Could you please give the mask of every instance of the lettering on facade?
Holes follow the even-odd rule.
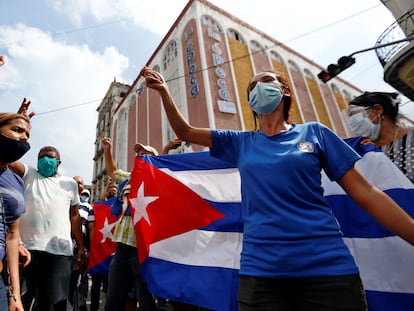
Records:
[[[196,75],[197,69],[197,67],[195,63],[194,65],[194,61],[196,57],[196,53],[194,50],[193,44],[190,38],[192,36],[193,32],[193,28],[191,26],[188,31],[184,34],[184,40],[187,41],[186,52],[187,65],[188,71],[190,87],[190,96],[192,97],[196,96],[199,92],[199,86]]]
[[[225,79],[227,75],[226,71],[220,66],[224,64],[224,60],[222,56],[222,50],[219,44],[221,39],[219,34],[214,32],[212,28],[208,26],[207,32],[208,36],[216,41],[211,47],[212,55],[213,59],[213,63],[216,67],[215,73],[217,78],[217,85],[219,89],[219,97],[222,99],[217,101],[219,111],[226,113],[236,114],[236,109],[235,105],[231,100],[230,93],[227,88]],[[202,22],[208,25],[205,18]]]

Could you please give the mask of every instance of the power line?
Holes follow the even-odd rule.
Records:
[[[291,42],[316,33],[320,31],[353,18],[357,16],[365,13],[382,5],[383,4],[378,4],[350,15],[328,24],[321,26],[309,31],[286,40],[281,44],[286,44],[286,42]],[[79,28],[75,29],[52,33],[55,35],[62,35],[69,34],[90,29],[93,29],[125,21],[128,19],[120,19],[118,20]],[[258,53],[262,53],[267,50],[275,48],[280,45],[278,44],[272,46],[263,48],[235,58],[224,61],[221,65],[229,64],[244,58],[249,57],[253,55]],[[104,99],[99,99],[78,104],[55,109],[53,110],[38,113],[35,115],[42,115],[46,114],[70,109],[98,102]],[[190,74],[184,74],[165,80],[168,82],[187,77]],[[205,68],[201,68],[193,73],[198,73],[218,67],[213,65]],[[16,41],[14,42],[19,42],[30,41],[29,40]]]
[[[51,113],[61,111],[70,109],[75,108],[81,106],[87,105],[98,102],[102,101],[104,99],[97,99],[99,100],[94,100],[78,104],[64,107],[59,108],[52,110],[47,111],[38,113],[35,114],[37,115],[42,115]]]

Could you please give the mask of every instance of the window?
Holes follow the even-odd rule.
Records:
[[[241,43],[245,44],[245,42],[241,36],[238,32],[232,29],[230,29],[227,31],[227,35],[232,38],[240,42]]]
[[[273,51],[271,51],[270,54],[271,59],[276,61],[282,64],[284,64],[284,62],[282,58],[277,52]]]
[[[251,40],[250,43],[250,48],[255,52],[262,52],[260,53],[265,54],[263,46],[261,44],[254,40]]]
[[[331,84],[332,91],[335,93],[340,93],[340,91],[337,85],[335,84]]]
[[[169,64],[175,60],[177,56],[177,46],[176,41],[171,41],[168,45],[165,51],[163,62],[164,70],[166,70],[167,69]]]
[[[296,63],[291,60],[288,61],[289,68],[290,68],[295,71],[297,72],[301,72],[299,67]]]
[[[310,79],[312,80],[316,80],[314,75],[313,75],[309,69],[304,69],[304,73],[305,77]]]
[[[205,25],[206,25],[214,30],[222,33],[222,29],[221,28],[216,21],[209,16],[205,15],[204,14],[201,18],[201,23]]]

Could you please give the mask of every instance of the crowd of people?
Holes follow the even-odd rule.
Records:
[[[330,129],[318,122],[295,124],[289,123],[289,111],[292,104],[292,92],[285,77],[278,72],[268,71],[256,73],[247,86],[248,99],[257,128],[250,131],[198,128],[188,123],[177,107],[161,74],[145,66],[140,73],[145,79],[147,87],[156,90],[161,97],[166,115],[177,137],[166,145],[161,153],[167,154],[185,142],[208,147],[212,156],[232,163],[239,168],[241,180],[242,210],[244,227],[238,298],[239,310],[367,310],[367,304],[358,267],[343,239],[339,226],[323,197],[321,174],[322,169],[332,181],[336,181],[354,201],[384,227],[414,245],[414,220],[386,194],[367,181],[354,166],[360,156]],[[166,308],[167,304],[174,310],[198,310],[202,308],[153,296],[141,275],[135,232],[128,202],[130,173],[118,167],[112,153],[112,141],[109,136],[101,139],[108,179],[100,201],[112,200],[112,211],[117,217],[113,238],[117,246],[107,274],[88,276],[87,265],[95,223],[93,206],[82,176],[64,177],[58,170],[62,160],[59,150],[53,146],[44,146],[38,152],[37,168],[18,161],[29,149],[30,121],[34,114],[29,112],[30,101],[24,99],[17,113],[6,112],[0,113],[0,256],[0,270],[4,276],[0,280],[0,310],[67,310],[69,304],[76,310],[88,310],[86,299],[90,293],[90,311],[98,310],[101,291],[106,293],[105,310],[134,310],[153,311]],[[348,125],[355,134],[365,136],[361,143],[377,145],[413,182],[412,160],[413,130],[400,120],[398,94],[383,92],[367,92],[349,102]],[[134,154],[156,156],[160,153],[151,146],[138,143],[133,148]],[[93,285],[88,289],[89,279]]]

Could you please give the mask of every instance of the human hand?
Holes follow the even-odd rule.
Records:
[[[26,98],[24,98],[17,112],[19,114],[25,115],[26,117],[31,118],[35,115],[35,112],[32,112],[28,114],[28,109],[31,103],[30,99],[28,102]]]
[[[0,66],[4,65],[5,61],[5,57],[2,55],[0,55]]]
[[[9,297],[9,306],[8,310],[11,311],[24,311],[23,305],[22,304],[21,297],[18,295],[14,295]]]
[[[168,154],[168,153],[170,150],[178,148],[182,144],[182,140],[181,140],[177,138],[171,140],[164,146],[163,150],[163,154]]]
[[[364,135],[360,143],[361,144],[365,145],[367,144],[374,145],[376,144],[367,137],[365,136]]]
[[[18,247],[19,253],[19,265],[23,266],[21,267],[26,267],[31,261],[31,254],[30,252],[23,243],[19,243],[19,249]]]
[[[101,140],[102,145],[103,149],[109,151],[107,150],[111,150],[112,144],[112,142],[111,138],[107,137],[103,137]]]
[[[86,254],[84,249],[80,248],[79,248],[76,255],[76,261],[71,269],[75,271],[78,270],[83,267],[86,261]]]
[[[155,71],[144,65],[141,70],[140,74],[145,78],[147,87],[160,91],[160,90],[167,89],[167,85],[163,77],[159,72]]]

